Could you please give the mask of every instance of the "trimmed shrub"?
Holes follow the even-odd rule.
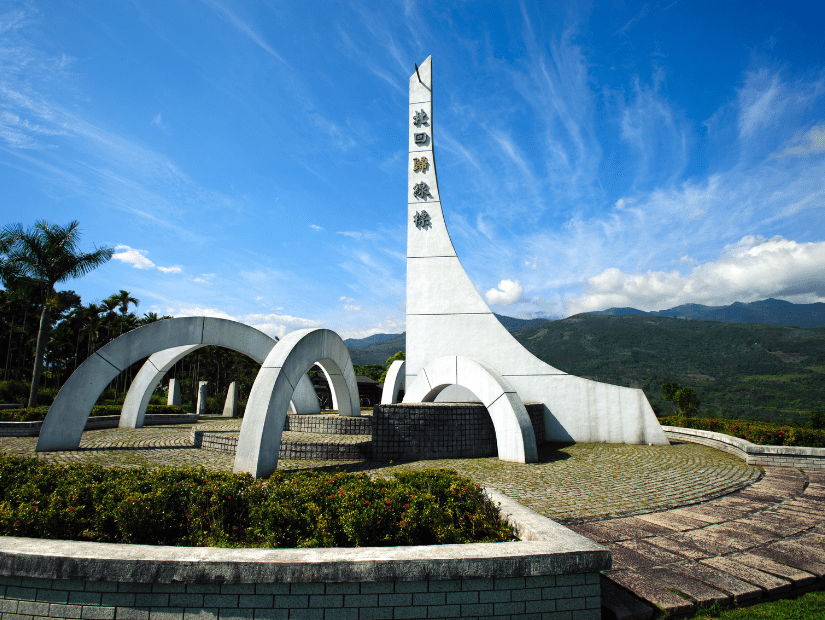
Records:
[[[450,469],[395,473],[395,479],[372,479],[364,474],[301,472],[274,475],[268,480],[254,480],[252,476],[210,472],[202,468],[184,469],[110,469],[89,465],[52,465],[38,460],[0,455],[0,534],[5,535],[121,543],[237,547],[343,547],[512,541],[513,530],[500,519],[497,509],[478,486]]]
[[[5,410],[0,410],[0,421],[43,421],[50,407],[45,405],[32,408],[13,409]],[[183,407],[178,406],[156,405],[147,405],[147,414],[181,414],[186,413]],[[92,408],[91,416],[103,416],[120,415],[122,406],[118,405],[97,405]]]
[[[758,445],[777,445],[807,447],[825,447],[825,430],[767,422],[716,418],[713,419],[672,416],[658,419],[664,425],[705,430],[722,433],[743,439]]]

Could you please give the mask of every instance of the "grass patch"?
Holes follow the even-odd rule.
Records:
[[[825,592],[821,590],[804,594],[797,597],[758,604],[747,607],[722,609],[717,608],[702,610],[692,618],[696,620],[708,620],[712,619],[727,620],[812,620],[818,618],[825,618]]]

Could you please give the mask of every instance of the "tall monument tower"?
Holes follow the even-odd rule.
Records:
[[[412,388],[417,380],[423,381],[422,369],[432,361],[445,356],[461,356],[478,360],[495,369],[515,390],[522,401],[544,403],[547,440],[554,441],[668,444],[667,440],[642,390],[600,383],[570,375],[543,362],[529,352],[502,326],[475,288],[460,263],[446,227],[437,181],[434,152],[433,89],[431,56],[410,77],[408,118],[409,132],[407,242],[407,311],[406,376],[407,394],[420,393]]]

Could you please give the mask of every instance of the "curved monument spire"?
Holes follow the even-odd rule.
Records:
[[[462,356],[480,360],[494,368],[516,389],[523,401],[544,402],[547,439],[561,441],[667,444],[667,440],[642,391],[595,382],[570,375],[545,363],[526,350],[500,323],[475,288],[460,263],[446,227],[437,180],[434,153],[433,92],[431,56],[410,76],[408,122],[409,132],[408,191],[406,384],[411,393],[417,375],[428,362],[444,356]]]

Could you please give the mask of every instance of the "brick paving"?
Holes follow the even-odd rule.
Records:
[[[731,455],[698,444],[676,443],[668,447],[601,444],[541,445],[538,464],[504,463],[495,458],[451,459],[408,462],[279,460],[279,470],[318,468],[328,470],[365,471],[375,475],[388,475],[395,469],[450,467],[611,548],[614,568],[603,574],[603,604],[622,620],[655,616],[654,605],[674,616],[690,614],[703,604],[741,602],[779,595],[790,590],[822,584],[825,570],[825,474],[782,468],[752,468]],[[86,462],[117,466],[199,466],[221,471],[232,470],[233,455],[193,448],[191,431],[238,431],[241,420],[216,420],[190,425],[85,431],[79,451],[36,454],[40,458],[57,463]],[[33,457],[36,438],[0,437],[0,451]],[[330,435],[286,432],[284,438],[294,442],[334,440]],[[360,436],[338,436],[335,441],[361,440]]]

